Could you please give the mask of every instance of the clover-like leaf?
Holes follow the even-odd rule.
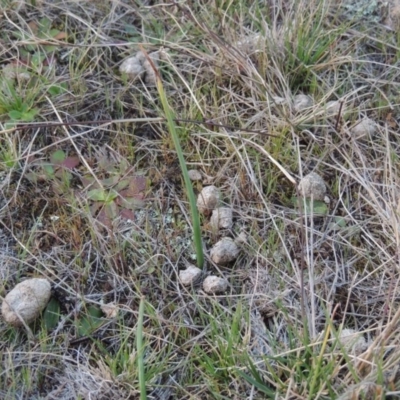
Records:
[[[99,201],[103,202],[108,203],[112,202],[118,195],[118,193],[112,190],[98,189],[93,189],[88,192],[88,197],[90,200]]]
[[[292,197],[292,202],[296,207],[300,207],[305,214],[309,215],[313,215],[317,216],[326,215],[328,212],[328,207],[323,201],[315,200],[311,201],[311,199],[305,199],[301,197],[300,199],[297,197]]]
[[[53,164],[60,165],[63,163],[66,158],[66,155],[64,151],[62,150],[58,150],[51,154],[50,159],[50,160]]]

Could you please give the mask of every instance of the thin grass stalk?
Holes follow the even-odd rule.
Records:
[[[202,269],[204,262],[203,248],[202,243],[199,214],[197,209],[195,197],[191,181],[190,180],[186,164],[180,143],[179,137],[177,133],[173,114],[167,100],[160,76],[157,72],[157,87],[167,122],[167,125],[173,141],[178,157],[185,184],[187,196],[189,201],[191,212],[195,247],[197,259],[197,266]]]
[[[145,373],[144,368],[144,358],[143,335],[143,327],[144,305],[144,300],[145,299],[141,298],[139,308],[139,312],[137,325],[136,336],[136,346],[137,354],[138,374],[139,381],[140,399],[142,400],[147,400],[146,385]]]

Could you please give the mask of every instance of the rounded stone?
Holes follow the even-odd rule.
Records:
[[[344,349],[349,352],[353,354],[358,355],[365,351],[367,347],[366,341],[363,335],[359,332],[353,329],[343,329],[340,334],[339,340]]]
[[[314,104],[313,100],[310,96],[302,94],[301,94],[294,96],[293,103],[293,107],[295,112],[297,113],[313,106]]]
[[[238,256],[240,252],[240,249],[236,243],[232,239],[228,237],[224,237],[214,245],[210,252],[211,260],[215,263],[219,265],[223,265],[231,262],[235,260]]]
[[[220,192],[215,186],[211,185],[212,186],[205,186],[199,194],[197,200],[197,205],[198,211],[202,214],[208,214],[217,207],[218,203],[220,199]]]
[[[202,272],[202,270],[192,265],[189,265],[188,268],[179,272],[179,278],[183,286],[189,286],[197,282],[201,276]]]
[[[188,171],[188,174],[191,181],[200,181],[202,179],[202,175],[201,174],[198,170],[193,169]]]
[[[213,294],[220,293],[226,291],[228,284],[227,280],[220,278],[216,276],[209,276],[204,280],[203,284],[203,288],[205,292],[209,294]]]
[[[46,306],[51,296],[51,287],[50,283],[47,279],[35,278],[28,279],[16,285],[5,297],[1,309],[3,317],[8,324],[15,326],[23,326],[21,319],[27,324],[32,322],[39,316]]]
[[[351,137],[355,139],[359,139],[367,137],[373,137],[377,130],[377,127],[375,123],[372,119],[368,118],[365,118],[359,121],[358,121],[356,125],[355,125],[350,129]]]
[[[213,210],[212,215],[210,220],[210,224],[213,229],[229,229],[232,227],[233,223],[233,216],[232,209],[227,207],[220,207]]]
[[[313,172],[301,178],[298,188],[301,195],[306,198],[312,198],[315,200],[319,200],[323,201],[327,190],[325,183],[321,176]]]

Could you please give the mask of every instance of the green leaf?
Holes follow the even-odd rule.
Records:
[[[268,398],[274,399],[275,397],[275,392],[262,383],[250,376],[241,371],[242,370],[237,370],[237,373],[249,383],[254,386],[261,392],[268,396]]]
[[[93,189],[88,192],[88,196],[89,200],[100,201],[102,201],[107,203],[111,203],[118,195],[118,193],[112,190],[108,191],[103,189]]]
[[[48,164],[43,164],[42,166],[43,170],[45,173],[46,174],[50,176],[54,176],[55,172],[55,171],[52,165]]]
[[[53,85],[48,88],[48,91],[50,95],[54,96],[62,94],[66,92],[67,90],[67,85],[66,83],[62,83],[58,85]]]
[[[102,312],[99,307],[90,306],[86,308],[87,314],[78,319],[78,324],[77,328],[79,336],[90,336],[97,328],[101,326],[104,321],[102,317]]]
[[[292,204],[296,207],[300,207],[302,210],[302,212],[308,215],[314,215],[318,216],[325,215],[328,213],[328,208],[326,204],[322,201],[316,200],[311,201],[311,199],[305,198],[307,199],[302,198],[294,197],[291,200]]]
[[[45,327],[47,331],[53,330],[58,324],[60,317],[60,303],[55,298],[51,298],[44,312],[43,316],[43,320]]]
[[[100,201],[106,201],[107,195],[106,191],[103,189],[92,189],[94,190],[90,190],[87,195],[89,200]]]
[[[34,117],[38,114],[39,110],[37,109],[30,109],[32,110],[23,113],[21,119],[23,121],[27,121],[27,122],[35,120],[34,119]]]
[[[16,110],[13,110],[9,112],[8,115],[11,119],[15,121],[17,120],[21,120],[22,118],[22,114],[21,112]]]
[[[62,150],[58,150],[51,154],[50,159],[52,163],[58,165],[63,163],[66,157],[66,155],[64,151]]]

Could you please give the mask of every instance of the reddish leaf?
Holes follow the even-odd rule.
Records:
[[[121,194],[122,195],[115,200],[118,205],[122,207],[130,209],[143,208],[145,204],[143,200],[142,200],[144,196],[142,195],[138,195],[134,197],[125,197]]]
[[[79,157],[75,156],[70,156],[72,157],[67,157],[60,165],[68,169],[72,169],[79,165],[80,164],[80,160]]]
[[[67,33],[65,32],[60,32],[57,35],[53,36],[55,38],[53,39],[62,40],[67,38]]]
[[[104,208],[99,212],[99,213],[97,216],[97,220],[108,228],[111,229],[112,225],[112,221],[111,220],[107,215],[107,214]]]
[[[125,219],[133,221],[134,219],[134,213],[130,210],[124,208],[120,210],[120,217]]]

